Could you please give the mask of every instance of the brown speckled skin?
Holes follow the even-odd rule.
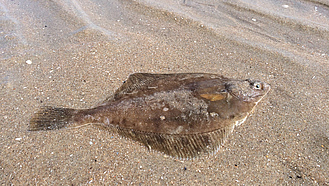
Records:
[[[242,123],[257,104],[267,93],[270,89],[270,86],[263,82],[248,80],[239,80],[229,79],[219,75],[213,74],[192,73],[178,74],[148,74],[139,73],[130,75],[126,82],[110,97],[101,104],[93,108],[89,109],[78,110],[66,108],[47,107],[37,113],[31,118],[29,130],[48,130],[64,128],[89,124],[99,124],[108,129],[115,129],[120,135],[142,143],[147,147],[164,153],[170,156],[183,159],[194,158],[202,155],[216,152],[227,136],[231,133],[235,126]]]
[[[128,79],[115,93],[112,97],[108,99],[100,106],[90,110],[80,111],[85,115],[91,115],[93,119],[87,122],[98,122],[107,125],[113,125],[122,128],[155,133],[178,134],[193,134],[210,132],[222,128],[246,117],[256,104],[269,90],[269,86],[265,83],[261,83],[262,88],[258,90],[253,89],[252,81],[248,80],[234,80],[213,74],[143,74],[139,73],[130,75]],[[225,97],[221,100],[211,101],[200,96],[201,94],[213,95],[221,94]],[[84,117],[79,116],[80,122],[86,123]],[[253,99],[247,97],[252,96]],[[251,100],[246,101],[247,98]]]

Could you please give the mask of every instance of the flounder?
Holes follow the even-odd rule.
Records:
[[[29,130],[33,131],[40,130],[49,130],[74,127],[89,124],[99,124],[104,128],[113,129],[120,135],[138,142],[153,150],[159,151],[176,158],[187,159],[198,157],[207,154],[216,153],[228,135],[233,131],[234,127],[244,122],[247,117],[252,111],[257,104],[270,90],[270,85],[256,80],[239,80],[226,78],[220,75],[203,73],[154,74],[144,73],[136,73],[130,75],[120,88],[111,96],[102,103],[95,107],[90,109],[79,109],[48,107],[44,107],[32,117],[30,121]]]

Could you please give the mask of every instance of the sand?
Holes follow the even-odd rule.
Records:
[[[157,1],[146,0],[134,1],[90,1],[86,0],[54,1],[13,1],[0,2],[0,60],[0,96],[1,104],[0,127],[0,185],[115,185],[119,184],[146,185],[308,185],[329,185],[329,93],[329,50],[329,4],[325,1],[257,1],[173,1],[169,0]],[[129,75],[135,72],[166,73],[199,72],[222,74],[227,77],[243,79],[248,78],[258,79],[271,84],[272,90],[258,105],[253,113],[242,125],[237,127],[218,153],[211,156],[193,160],[177,160],[156,152],[150,152],[143,146],[96,127],[88,126],[76,129],[32,132],[27,131],[29,120],[34,112],[41,106],[47,105],[77,108],[90,108],[103,100],[116,90]]]

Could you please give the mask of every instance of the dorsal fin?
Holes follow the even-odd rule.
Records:
[[[161,79],[166,77],[166,75],[164,74],[159,74],[141,73],[133,73],[135,74],[130,74],[127,80],[116,90],[114,94],[106,98],[101,104],[104,103],[106,103],[113,100],[114,99],[120,99],[123,95],[131,93],[135,91],[140,91],[148,87],[153,81]]]
[[[131,74],[128,78],[118,90],[114,93],[114,96],[117,100],[122,95],[131,93],[135,91],[140,91],[147,88],[147,87],[152,86],[152,82],[162,79],[166,77],[166,75],[161,74],[157,74],[139,73],[134,73],[136,74]]]
[[[104,100],[101,104],[107,103],[107,102],[120,99],[127,95],[136,94],[145,90],[156,88],[160,81],[167,83],[167,87],[171,87],[180,85],[180,82],[197,82],[197,78],[199,81],[203,79],[224,79],[224,77],[214,74],[192,73],[188,73],[166,74],[162,74],[140,73],[135,73],[130,75],[129,75],[128,79],[122,84],[122,86],[117,89],[114,94]],[[201,87],[196,87],[197,89]],[[188,80],[190,81],[185,81]]]

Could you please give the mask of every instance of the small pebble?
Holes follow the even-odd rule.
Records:
[[[283,8],[289,8],[289,5],[282,5]]]
[[[32,61],[31,60],[27,60],[26,63],[28,64],[32,64]]]
[[[15,138],[15,140],[19,141],[23,138]]]

